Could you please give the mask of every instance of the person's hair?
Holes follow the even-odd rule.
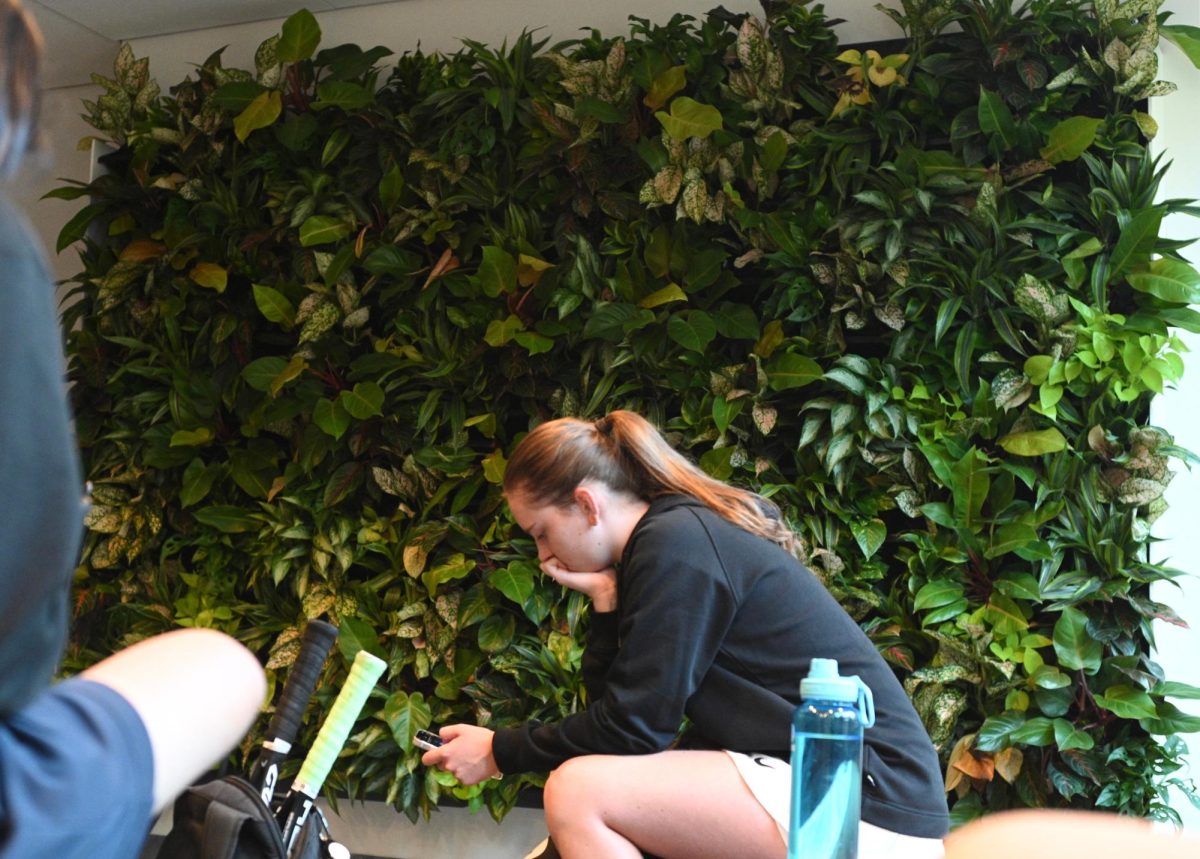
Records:
[[[648,501],[667,494],[682,494],[695,498],[731,523],[795,552],[797,538],[782,519],[775,505],[761,496],[710,477],[674,449],[651,423],[634,412],[618,410],[592,422],[569,417],[552,420],[536,426],[517,446],[507,464],[503,484],[505,495],[520,494],[539,505],[569,506],[576,488],[585,480],[596,480],[612,490]]]
[[[42,36],[31,15],[15,0],[0,0],[0,179],[14,173],[22,158],[32,145],[40,107],[41,97],[39,70],[42,47]]]

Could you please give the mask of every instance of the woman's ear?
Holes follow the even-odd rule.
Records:
[[[587,519],[589,526],[594,526],[598,524],[600,516],[600,501],[594,486],[581,485],[575,488],[573,496],[576,503]]]

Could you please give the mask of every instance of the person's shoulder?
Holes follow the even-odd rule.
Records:
[[[684,495],[666,495],[653,499],[649,508],[634,531],[630,543],[640,553],[664,552],[679,558],[691,545],[702,544],[706,546],[711,542],[713,529],[720,526],[720,517],[697,499]]]

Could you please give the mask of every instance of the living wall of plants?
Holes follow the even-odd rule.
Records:
[[[540,420],[629,408],[645,413],[709,473],[771,495],[802,538],[804,559],[868,633],[904,682],[942,756],[955,821],[1014,806],[1097,807],[1163,818],[1187,734],[1200,726],[1172,702],[1200,692],[1170,679],[1154,664],[1151,621],[1182,622],[1147,587],[1181,572],[1147,561],[1150,527],[1173,472],[1192,457],[1146,421],[1148,402],[1185,371],[1176,328],[1200,332],[1200,278],[1159,230],[1164,215],[1197,210],[1169,194],[1168,160],[1147,154],[1155,128],[1144,101],[1173,89],[1155,75],[1160,37],[1197,56],[1197,31],[1164,21],[1156,2],[949,0],[884,9],[905,36],[887,45],[842,46],[822,6],[769,0],[759,16],[714,11],[551,44],[528,33],[499,47],[469,42],[448,55],[321,44],[317,20],[301,10],[258,49],[253,69],[226,68],[220,50],[165,93],[126,47],[86,115],[115,151],[94,183],[65,182],[52,196],[89,198],[58,244],[81,242],[81,270],[64,316],[79,436],[95,499],[79,569],[70,671],[138,638],[179,625],[220,627],[259,651],[278,684],[309,617],[339,624],[341,649],[318,696],[327,705],[357,648],[379,654],[390,666],[328,782],[333,795],[384,798],[414,818],[448,796],[503,816],[536,774],[466,788],[419,765],[413,730],[465,719],[495,726],[559,716],[585,703],[577,675],[587,605],[539,574],[532,545],[507,516],[498,488],[513,443]]]

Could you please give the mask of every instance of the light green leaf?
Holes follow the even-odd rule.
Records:
[[[505,320],[493,320],[489,323],[484,336],[484,341],[489,345],[495,348],[499,348],[512,340],[516,334],[524,329],[524,322],[514,314],[510,314]]]
[[[227,286],[228,275],[226,269],[217,264],[205,262],[198,262],[189,273],[189,279],[201,286],[212,289],[219,293],[223,293]]]
[[[1194,26],[1178,24],[1167,24],[1159,26],[1159,31],[1162,36],[1182,50],[1195,67],[1200,68],[1200,28]]]
[[[672,282],[666,286],[648,295],[640,301],[638,306],[647,309],[656,307],[670,302],[687,300],[687,295],[678,284]]]
[[[487,575],[487,582],[510,600],[518,605],[523,606],[533,592],[534,586],[534,577],[537,573],[536,567],[525,561],[513,561],[507,567],[497,568]]]
[[[1016,127],[1012,114],[1001,96],[981,87],[977,114],[980,128],[984,133],[999,138],[1005,151],[1010,150],[1016,143]]]
[[[179,430],[173,433],[170,440],[170,447],[185,446],[203,446],[208,444],[214,439],[214,434],[211,428],[204,427],[192,430]]]
[[[1094,747],[1095,741],[1089,734],[1076,728],[1071,722],[1061,718],[1057,718],[1053,721],[1055,742],[1060,751],[1079,750],[1089,750]]]
[[[307,247],[334,242],[343,238],[351,232],[352,226],[335,217],[320,215],[314,215],[306,219],[300,228],[300,242],[302,246]]]
[[[332,401],[328,399],[321,399],[315,404],[313,412],[313,421],[322,431],[336,439],[340,439],[351,423],[351,417],[339,401]]]
[[[1028,525],[1020,523],[1011,523],[1000,526],[993,534],[991,541],[984,553],[985,558],[991,559],[1016,550],[1037,541],[1038,535],[1035,529]]]
[[[1160,258],[1152,261],[1147,271],[1129,273],[1126,278],[1135,289],[1152,295],[1166,302],[1181,304],[1200,304],[1200,274],[1187,263],[1169,258]]]
[[[1164,697],[1171,697],[1181,699],[1200,700],[1200,687],[1177,681],[1159,681],[1151,691],[1153,695]]]
[[[1107,688],[1102,695],[1095,695],[1094,699],[1097,705],[1125,719],[1155,718],[1157,714],[1155,702],[1146,691],[1133,685],[1122,684]]]
[[[1126,270],[1138,264],[1152,252],[1159,233],[1163,212],[1158,208],[1139,210],[1121,232],[1110,258],[1110,278],[1121,274]]]
[[[513,339],[520,345],[527,350],[530,355],[537,355],[549,351],[554,347],[555,341],[550,338],[538,333],[525,331],[522,331],[515,334]]]
[[[957,582],[945,580],[932,580],[923,585],[915,596],[913,606],[916,611],[926,610],[951,604],[962,598],[964,593],[963,585]]]
[[[1020,456],[1035,456],[1062,451],[1067,448],[1067,441],[1059,430],[1051,428],[1045,430],[1021,432],[1009,434],[1003,437],[999,441],[1000,446],[1010,453]]]
[[[414,692],[411,696],[402,690],[391,694],[383,706],[383,718],[387,723],[395,741],[402,749],[413,749],[412,740],[417,730],[430,728],[432,720],[432,711],[421,692]]]
[[[768,363],[766,370],[770,387],[777,391],[806,386],[824,377],[824,372],[816,362],[809,358],[791,353],[781,353]]]
[[[252,289],[256,305],[265,318],[272,322],[282,324],[286,329],[293,326],[295,318],[295,309],[289,300],[278,290],[271,287],[259,284],[253,284]]]
[[[669,136],[677,140],[686,140],[692,137],[703,139],[708,137],[713,132],[724,127],[721,112],[713,106],[700,103],[686,96],[680,96],[671,101],[670,112],[657,111],[655,115],[663,125]]]
[[[198,510],[193,514],[197,521],[214,528],[224,533],[244,533],[255,529],[257,524],[247,511],[235,506],[227,505],[211,505]]]
[[[1093,144],[1099,127],[1103,124],[1103,120],[1084,116],[1073,116],[1057,124],[1049,133],[1047,145],[1041,151],[1042,157],[1053,164],[1077,159]]]
[[[276,90],[270,90],[259,94],[234,120],[234,126],[235,134],[238,140],[244,142],[253,131],[270,126],[278,119],[282,112],[282,101],[280,92]]]
[[[483,258],[478,271],[480,287],[486,295],[493,298],[517,288],[517,263],[513,256],[500,247],[494,246],[485,246],[482,250]]]
[[[339,395],[338,401],[349,415],[360,420],[364,420],[374,416],[382,415],[382,408],[385,397],[384,392],[377,382],[370,381],[356,383],[352,390],[343,390]]]
[[[1054,648],[1061,666],[1071,670],[1082,670],[1091,674],[1100,668],[1104,645],[1087,632],[1087,616],[1080,610],[1073,607],[1066,607],[1055,625],[1053,634]]]
[[[887,529],[885,523],[880,519],[876,518],[869,520],[856,520],[851,523],[851,530],[865,558],[870,559],[882,545],[887,535]]]

